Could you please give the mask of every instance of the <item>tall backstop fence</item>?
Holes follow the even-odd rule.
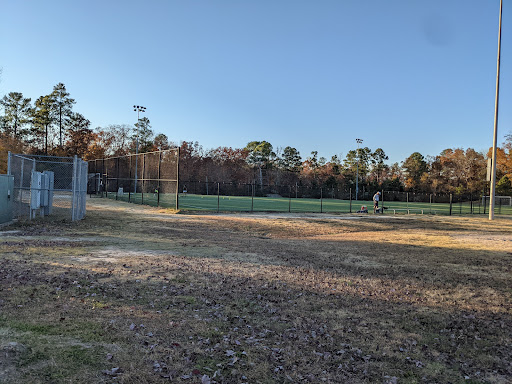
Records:
[[[134,203],[168,207],[178,209],[178,185],[179,163],[179,148],[167,150],[92,160],[88,162],[88,193],[92,196],[100,196]]]
[[[20,219],[31,219],[37,216],[45,216],[50,215],[55,218],[75,220],[80,220],[85,217],[86,209],[87,175],[87,163],[76,157],[62,157],[35,155],[16,154],[8,153],[8,174],[14,176],[13,203],[14,217]]]

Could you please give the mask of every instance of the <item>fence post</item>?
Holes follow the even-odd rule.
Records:
[[[218,194],[217,192],[218,197],[218,201],[217,212],[221,211],[220,210],[220,182],[216,183],[218,184]]]
[[[157,195],[157,207],[161,206],[160,205],[160,188],[161,170],[161,150],[159,153],[158,173],[158,178],[157,191],[156,189]]]
[[[450,201],[449,214],[451,217],[452,213],[452,204],[453,196],[450,192]]]
[[[255,187],[255,183],[253,179],[253,182],[251,184],[251,212],[253,212],[254,202]]]
[[[129,155],[129,178],[128,195],[128,202],[131,202],[131,191],[132,185],[131,187],[132,179],[132,157],[133,156]]]
[[[72,175],[73,173],[72,186],[72,197],[71,208],[72,212],[71,213],[71,217],[72,221],[75,221],[75,206],[76,196],[77,168],[77,155],[75,155],[73,159],[73,170]]]
[[[429,197],[429,204],[430,214],[432,214],[432,194],[430,194]]]
[[[406,192],[406,207],[408,210],[409,206],[408,206],[409,204],[409,192]]]
[[[143,154],[142,157],[143,163],[142,178],[141,198],[141,204],[144,204],[144,195],[145,177],[145,154]]]
[[[105,197],[108,198],[108,173],[105,167],[105,159],[103,159],[102,164],[102,181],[104,176],[104,185]],[[103,190],[102,192],[102,199],[103,197]]]
[[[462,198],[463,197],[459,196],[459,214],[462,214]]]
[[[289,213],[291,213],[291,202],[292,188],[293,187],[289,186]]]
[[[120,158],[118,156],[117,160],[117,164],[116,181],[116,200],[118,200],[119,183],[119,162]]]
[[[18,216],[20,219],[22,211],[23,189],[24,171],[24,160],[25,160],[22,156],[21,163],[21,173],[20,180],[19,197],[19,201]],[[29,212],[30,214],[30,210],[29,208]]]
[[[320,188],[320,213],[323,213],[323,188]]]
[[[95,175],[93,181],[94,179],[94,184],[95,190],[97,190],[96,181],[96,160],[92,160],[91,160],[87,162],[88,165],[87,172],[89,176],[89,173],[93,173]],[[94,161],[94,172],[90,172],[89,165],[93,161]],[[92,198],[92,187],[91,189],[90,198]],[[89,177],[88,175],[87,184],[88,185],[89,183]],[[88,188],[87,191],[89,191]],[[87,192],[86,193],[87,195]]]
[[[472,194],[470,194],[470,213],[473,214],[473,205]]]
[[[176,196],[175,198],[176,204],[175,208],[177,212],[179,209],[179,170],[180,152],[180,148],[179,146],[176,150]]]
[[[384,192],[382,189],[381,194],[381,205],[382,203],[381,210],[381,214],[384,214],[385,209],[384,208]]]
[[[499,208],[498,213],[501,214],[502,200],[501,198],[498,198],[499,202]]]
[[[352,213],[352,188],[350,188],[349,195],[349,212]]]

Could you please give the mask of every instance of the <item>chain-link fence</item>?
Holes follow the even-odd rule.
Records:
[[[307,212],[330,213],[351,213],[364,211],[373,212],[373,196],[376,191],[369,191],[362,188],[358,191],[357,200],[354,188],[345,189],[336,187],[320,187],[295,183],[291,185],[269,185],[254,183],[239,183],[188,181],[180,181],[180,188],[179,209],[188,210],[230,211],[253,212],[261,211],[274,212]],[[437,194],[389,191],[381,191],[380,212],[387,214],[431,214],[446,215],[469,214],[488,214],[489,206],[489,197],[477,192],[465,194]],[[511,197],[496,197],[495,214],[512,214]]]
[[[81,220],[86,214],[87,163],[76,157],[62,157],[35,155],[13,154],[9,153],[8,160],[8,174],[14,176],[13,205],[15,217],[19,219],[32,219],[39,215],[43,216],[50,215],[56,218],[61,218],[73,220]]]
[[[100,196],[134,203],[168,207],[178,209],[178,181],[179,159],[179,149],[168,150],[92,160],[88,164],[89,175],[88,192],[91,196]]]
[[[488,214],[490,201],[489,197],[477,192],[472,193],[450,194],[384,191],[383,194],[383,205],[390,210],[395,212],[421,213],[444,214],[452,215],[461,214]],[[495,203],[495,214],[512,214],[511,198],[496,196]]]
[[[264,184],[247,175],[246,180],[253,181],[247,183],[214,181],[206,175],[205,181],[191,180],[179,180],[179,149],[170,150],[94,160],[89,162],[89,176],[88,192],[91,196],[100,196],[134,203],[188,210],[232,211],[245,212],[316,212],[347,213],[373,210],[372,198],[376,190],[369,190],[361,185],[357,194],[351,184],[343,185],[335,183],[330,187],[323,185],[318,181],[299,181],[288,184],[282,183]],[[381,200],[382,213],[401,214],[441,214],[445,215],[464,214],[488,214],[490,200],[484,196],[484,191],[470,194],[433,194],[406,192],[382,191]],[[497,198],[495,209],[495,214],[512,214],[511,198]]]

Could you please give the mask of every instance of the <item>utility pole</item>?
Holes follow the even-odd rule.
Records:
[[[498,122],[499,91],[500,66],[501,44],[502,15],[502,8],[503,0],[500,0],[499,28],[498,41],[497,66],[496,86],[495,105],[494,123],[493,144],[491,171],[490,199],[489,216],[489,220],[493,220],[494,218],[495,195],[496,179],[497,136]]]

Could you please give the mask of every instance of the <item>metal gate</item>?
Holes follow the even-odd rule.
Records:
[[[14,176],[14,188],[13,193],[14,217],[20,219],[30,219],[40,216],[48,216],[57,217],[73,220],[80,220],[85,217],[86,207],[87,179],[87,163],[76,157],[62,157],[35,155],[13,154],[9,152],[8,161],[8,174]]]

